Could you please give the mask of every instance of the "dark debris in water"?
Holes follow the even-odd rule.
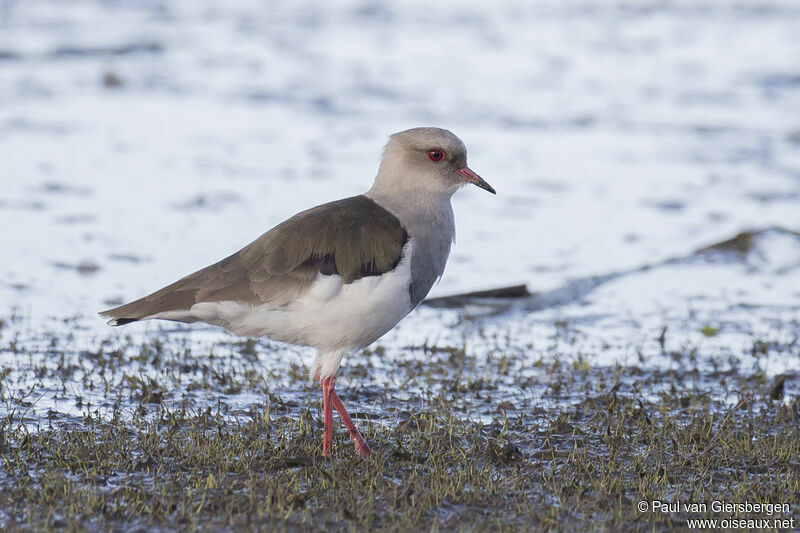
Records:
[[[123,87],[125,83],[121,76],[111,71],[108,71],[103,74],[101,81],[102,85],[106,88],[111,89],[118,89]]]
[[[242,201],[238,194],[231,192],[220,192],[212,194],[202,194],[188,199],[182,202],[174,204],[174,208],[185,210],[218,210],[230,205],[240,204]]]
[[[685,263],[701,259],[721,259],[732,262],[738,262],[747,257],[758,241],[771,236],[782,235],[795,238],[800,249],[800,232],[780,227],[771,227],[759,230],[744,231],[731,238],[699,249],[684,257],[673,258],[654,264],[617,272],[575,280],[553,290],[541,292],[530,292],[526,285],[518,285],[452,295],[425,300],[423,304],[437,308],[463,308],[469,306],[482,306],[487,310],[477,316],[494,316],[521,307],[514,304],[514,300],[519,300],[526,311],[532,311],[565,305],[581,301],[591,292],[600,286],[628,275],[665,266]]]
[[[95,273],[101,269],[101,266],[91,259],[85,259],[75,264],[62,262],[53,262],[53,266],[62,269],[69,270],[73,270],[82,275],[90,275]]]
[[[746,254],[752,249],[754,241],[754,236],[758,233],[750,231],[738,233],[735,237],[700,249],[696,253],[701,254],[712,251],[724,251],[731,250],[742,254]]]
[[[81,46],[65,45],[57,47],[47,54],[48,58],[57,59],[95,57],[102,57],[106,56],[110,57],[137,54],[157,54],[163,52],[163,47],[161,43],[150,41],[126,43],[116,45],[100,46]]]
[[[433,307],[451,307],[458,306],[476,299],[497,299],[520,298],[531,296],[526,285],[523,284],[480,291],[476,291],[450,296],[426,299],[424,304]]]
[[[90,188],[75,186],[65,182],[49,181],[42,184],[40,188],[41,191],[48,194],[67,195],[71,195],[85,197],[90,196],[92,192]]]
[[[142,263],[151,259],[138,254],[132,253],[116,253],[108,255],[108,259],[113,261],[124,262],[135,264]]]

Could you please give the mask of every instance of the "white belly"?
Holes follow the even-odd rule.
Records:
[[[268,304],[253,306],[234,301],[200,302],[187,311],[163,313],[158,318],[202,321],[218,325],[244,336],[268,336],[273,339],[316,348],[322,353],[333,352],[342,353],[357,350],[367,346],[389,331],[412,310],[409,289],[412,246],[410,241],[404,249],[402,259],[394,270],[379,276],[370,276],[359,279],[350,284],[343,284],[339,275],[324,276],[319,274],[310,289],[296,300],[286,305],[276,307]]]

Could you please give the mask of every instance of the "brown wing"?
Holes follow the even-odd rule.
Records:
[[[373,201],[362,195],[325,204],[300,213],[275,227],[241,250],[219,262],[187,276],[176,282],[136,301],[99,313],[113,319],[115,326],[167,311],[188,310],[194,303],[232,300],[257,305],[268,303],[282,305],[293,301],[309,287],[319,272],[340,275],[344,283],[348,284],[363,277],[378,275],[391,270],[399,263],[408,235],[396,217]]]

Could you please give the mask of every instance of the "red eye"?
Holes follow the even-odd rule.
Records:
[[[443,151],[433,149],[435,150],[428,150],[427,154],[430,160],[434,162],[438,162],[442,161],[445,157],[445,153]]]

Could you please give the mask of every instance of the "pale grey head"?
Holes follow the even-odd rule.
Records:
[[[426,194],[452,196],[459,188],[468,183],[472,183],[494,194],[494,189],[467,166],[467,150],[463,142],[451,132],[445,129],[430,127],[420,127],[398,132],[391,136],[384,150],[383,157],[373,190],[388,193],[420,192]]]

